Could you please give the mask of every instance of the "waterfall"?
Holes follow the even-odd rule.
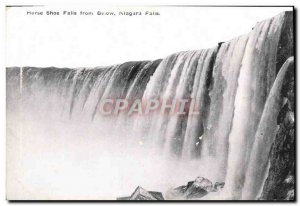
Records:
[[[264,175],[266,168],[268,164],[268,157],[274,137],[276,136],[277,128],[277,119],[280,109],[283,105],[284,97],[287,95],[282,95],[282,89],[285,83],[284,81],[289,81],[287,77],[289,73],[292,75],[294,66],[294,57],[289,57],[280,70],[269,94],[265,105],[263,111],[261,118],[259,122],[258,127],[255,133],[255,138],[248,169],[246,175],[245,188],[243,191],[243,199],[255,199],[262,186]],[[252,179],[256,179],[256,181],[252,181]]]
[[[95,155],[94,149],[102,151],[100,159],[111,151],[117,152],[117,165],[122,162],[122,154],[129,165],[139,155],[144,162],[157,156],[158,166],[151,164],[161,181],[165,180],[164,167],[158,162],[163,161],[167,165],[171,161],[175,169],[184,173],[186,167],[194,169],[186,174],[210,175],[214,181],[222,181],[226,182],[223,194],[226,199],[256,199],[264,183],[264,176],[267,172],[268,156],[277,127],[275,120],[280,107],[279,92],[287,67],[288,62],[281,68],[283,62],[291,55],[293,49],[283,44],[287,30],[293,29],[291,24],[286,23],[293,14],[286,11],[270,19],[258,23],[251,32],[209,49],[178,52],[160,60],[129,62],[112,66],[92,68],[53,68],[17,67],[7,68],[7,127],[9,132],[16,135],[21,127],[25,137],[34,144],[49,144],[49,153],[62,151],[66,148],[80,153],[80,145],[90,143],[85,150]],[[24,149],[30,151],[31,145],[24,145]],[[93,143],[101,139],[101,147],[97,148],[98,143]],[[134,156],[126,159],[127,152]],[[112,163],[107,163],[108,167],[113,168]],[[51,139],[41,138],[44,134]],[[70,158],[67,152],[63,158]],[[118,175],[120,171],[114,170],[114,174]],[[40,155],[43,151],[33,151]],[[110,182],[118,186],[120,182]],[[74,141],[73,146],[67,142]],[[144,184],[142,178],[138,182]],[[149,174],[142,169],[143,174]]]

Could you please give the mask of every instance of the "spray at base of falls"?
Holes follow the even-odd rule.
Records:
[[[276,100],[270,100],[276,91],[276,82],[280,81],[280,68],[289,56],[293,56],[293,28],[291,12],[284,12],[275,17],[258,23],[250,33],[221,44],[215,48],[175,53],[161,60],[151,61],[129,62],[108,67],[74,69],[62,68],[37,68],[31,67],[7,68],[7,113],[8,145],[15,149],[20,146],[19,155],[8,152],[8,156],[18,163],[9,167],[32,171],[19,174],[23,187],[37,181],[41,185],[54,187],[56,191],[51,195],[44,187],[35,185],[29,194],[39,192],[51,198],[59,199],[64,187],[60,181],[72,187],[70,194],[71,198],[112,198],[126,194],[138,185],[151,187],[156,190],[165,190],[200,175],[212,180],[226,182],[222,198],[228,199],[256,199],[264,183],[261,177],[267,172],[265,166],[268,161],[268,155],[277,125],[269,120],[276,118],[276,112],[269,113],[268,108],[275,104],[280,108],[280,92]],[[148,114],[136,115],[126,115],[118,112],[112,116],[101,116],[101,102],[108,99],[117,100],[139,100],[146,103],[155,100],[185,100],[195,99],[199,109],[197,115],[191,115],[193,111],[188,106],[183,115],[171,115],[154,110]],[[89,189],[85,193],[76,188],[76,180]],[[259,145],[267,136],[269,140],[263,148]],[[46,181],[46,175],[51,175],[51,183]],[[35,174],[37,179],[32,181],[31,174]],[[78,176],[83,176],[82,181],[77,180]],[[97,185],[88,185],[97,180]],[[65,179],[69,172],[74,174]],[[33,161],[40,162],[36,165],[32,165]],[[256,155],[264,153],[263,158]],[[48,161],[42,163],[40,158]],[[264,129],[263,135],[258,134]]]

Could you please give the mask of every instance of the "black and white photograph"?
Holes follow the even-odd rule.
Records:
[[[11,4],[5,7],[6,143],[6,197],[8,201],[108,201],[119,202],[138,201],[177,202],[253,201],[292,202],[296,200],[296,48],[295,43],[296,23],[296,9],[293,5],[269,6],[248,6],[154,5],[48,4],[19,6]]]

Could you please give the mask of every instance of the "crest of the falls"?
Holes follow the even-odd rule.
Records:
[[[178,169],[186,163],[201,164],[202,168],[209,168],[211,177],[216,181],[225,182],[224,197],[228,199],[255,199],[264,183],[264,176],[267,172],[268,155],[277,126],[275,122],[280,105],[280,89],[287,68],[293,68],[290,60],[282,66],[286,59],[293,55],[293,37],[289,36],[292,31],[292,13],[284,12],[270,19],[258,23],[251,32],[212,48],[194,51],[186,51],[173,54],[161,60],[131,62],[107,67],[70,69],[66,68],[45,68],[23,67],[7,68],[7,105],[8,127],[19,132],[21,128],[13,128],[15,121],[39,123],[44,123],[48,127],[62,125],[65,131],[79,131],[79,135],[92,139],[105,138],[105,145],[117,145],[124,149],[120,153],[127,152],[126,148],[144,148],[146,152],[138,155],[158,154],[162,159],[178,162]],[[117,99],[126,100],[131,104],[137,100],[141,100],[141,106],[144,111],[146,103],[155,104],[154,99],[161,103],[158,109],[142,115],[137,114],[127,115],[125,109],[109,115],[101,115],[100,110],[105,99],[112,100],[112,105],[116,104]],[[178,113],[180,101],[186,102],[183,110],[185,114]],[[70,134],[64,131],[60,138],[64,138]],[[31,129],[21,130],[30,134]],[[156,172],[160,173],[160,168],[156,168]],[[196,173],[201,174],[200,168]]]

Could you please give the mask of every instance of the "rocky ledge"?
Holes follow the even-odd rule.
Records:
[[[190,181],[185,185],[177,187],[171,190],[167,193],[167,198],[165,199],[169,199],[174,200],[174,199],[181,200],[188,200],[199,199],[211,192],[217,192],[221,190],[224,186],[226,184],[223,182],[217,182],[214,184],[209,180],[203,177],[197,177],[194,181]],[[148,191],[142,187],[138,186],[130,196],[122,197],[117,198],[117,200],[123,201],[132,200],[145,200],[149,201],[156,200],[164,200],[163,194],[161,192],[153,191]]]
[[[116,199],[121,201],[128,200],[145,200],[149,201],[154,200],[164,200],[164,198],[161,192],[152,191],[148,191],[145,189],[139,186],[138,186],[132,194],[131,196],[124,197],[120,197]]]
[[[225,183],[223,182],[217,182],[214,184],[209,180],[203,177],[198,177],[193,181],[191,181],[187,183],[187,185],[180,186],[168,192],[168,199],[187,199],[185,200],[199,199],[207,195],[208,193],[213,192],[217,192],[221,190],[225,185]]]

